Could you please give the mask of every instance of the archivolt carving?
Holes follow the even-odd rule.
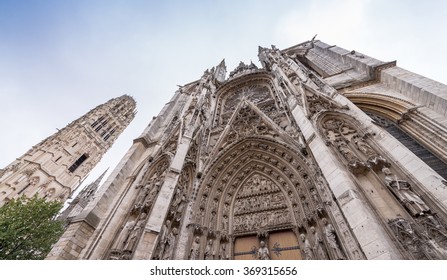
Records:
[[[223,156],[216,159],[212,169],[208,170],[197,197],[193,211],[196,215],[193,228],[201,228],[204,233],[209,236],[215,236],[215,248],[225,248],[226,252],[232,248],[232,243],[227,243],[221,240],[227,240],[228,236],[276,230],[284,228],[296,229],[298,234],[309,231],[312,226],[320,231],[324,225],[321,218],[334,219],[332,224],[345,222],[336,204],[332,202],[330,192],[322,179],[317,179],[315,171],[311,171],[311,165],[308,160],[295,151],[266,140],[248,138],[236,145]],[[341,254],[346,255],[345,248],[352,258],[363,258],[361,251],[345,223],[343,227],[338,227],[336,231],[339,239],[345,243],[353,243],[339,248]],[[325,240],[319,243],[324,249],[329,243]],[[330,258],[339,258],[331,254]]]

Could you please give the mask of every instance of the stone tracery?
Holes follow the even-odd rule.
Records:
[[[218,236],[232,236],[232,240],[241,234],[255,233],[266,230],[291,229],[301,232],[309,231],[311,226],[321,227],[316,222],[328,214],[322,209],[331,205],[320,198],[320,193],[326,193],[321,183],[312,183],[311,172],[306,171],[309,167],[302,167],[307,165],[305,158],[296,154],[292,155],[286,148],[265,140],[249,138],[232,146],[227,153],[230,157],[222,157],[220,161],[218,160],[209,174],[203,183],[203,187],[196,201],[197,213],[195,221],[206,231],[216,232]],[[222,194],[217,206],[215,193]],[[234,250],[232,242],[226,245]],[[217,222],[214,221],[216,212],[218,214]],[[355,244],[351,248],[358,250]],[[308,184],[315,186],[309,189]],[[321,185],[318,191],[316,185]]]

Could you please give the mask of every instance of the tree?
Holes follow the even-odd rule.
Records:
[[[61,202],[51,201],[49,202],[42,198],[35,197],[29,198],[24,196],[10,201],[0,208],[0,259],[7,260],[33,260],[44,259],[49,252],[52,245],[59,239],[63,232],[63,222],[55,219],[58,213],[63,206]]]

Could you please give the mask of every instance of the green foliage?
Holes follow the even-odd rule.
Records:
[[[52,245],[59,239],[63,232],[63,222],[55,220],[55,218],[62,207],[62,203],[53,201],[49,202],[36,196],[29,198],[23,196],[10,201],[0,208],[0,259],[5,260],[33,260],[44,259],[49,252]]]

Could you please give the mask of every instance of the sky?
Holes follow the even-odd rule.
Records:
[[[136,99],[138,112],[134,120],[122,134],[83,183],[91,183],[109,166],[108,175],[118,163],[136,138],[169,100],[179,86],[199,79],[205,70],[216,65],[225,57],[228,74],[241,62],[260,64],[257,55],[258,46],[268,47],[273,44],[283,49],[311,39],[316,33],[318,39],[326,43],[362,53],[383,61],[397,61],[398,66],[438,81],[447,84],[446,58],[447,40],[444,29],[447,25],[447,1],[355,0],[322,1],[276,0],[155,1],[81,0],[0,0],[0,168],[4,167],[23,154],[31,147],[98,105],[126,93]]]

